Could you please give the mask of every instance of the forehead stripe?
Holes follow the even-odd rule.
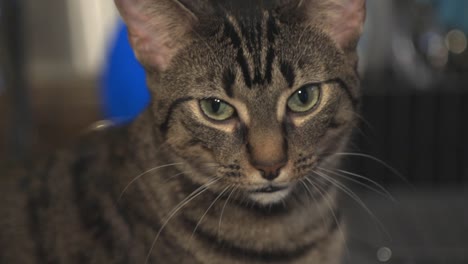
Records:
[[[273,65],[276,57],[275,46],[276,35],[280,33],[274,16],[270,12],[261,19],[257,18],[251,18],[243,20],[236,20],[232,17],[226,17],[224,24],[224,30],[223,35],[230,40],[232,44],[237,51],[236,61],[239,66],[243,76],[244,82],[249,89],[254,85],[271,84],[273,76]],[[246,52],[250,53],[251,62],[246,59]],[[246,46],[246,50],[244,50],[243,42]],[[252,67],[253,73],[249,72]],[[249,63],[252,63],[250,68]]]
[[[276,23],[275,19],[271,13],[269,13],[269,15],[267,23],[267,37],[269,44],[274,43],[275,40],[275,36],[279,34],[279,30]]]
[[[286,62],[281,62],[280,66],[280,70],[282,74],[287,82],[289,87],[290,88],[294,87],[295,79],[295,74],[293,69],[290,63]]]
[[[241,39],[239,35],[236,31],[234,27],[227,18],[224,24],[224,31],[223,33],[225,37],[230,39],[233,46],[237,49],[238,49],[236,60],[240,67],[243,74],[245,85],[250,88],[252,87],[252,81],[249,70],[247,61],[245,57],[244,52],[241,45]]]
[[[266,61],[265,76],[265,80],[269,83],[273,82],[272,81],[272,78],[273,64],[275,57],[275,52],[272,46],[270,46],[267,53]]]
[[[232,98],[233,96],[233,88],[232,90],[235,81],[236,75],[235,77],[235,72],[234,72],[230,69],[226,69],[223,74],[223,87],[227,95]]]
[[[236,31],[234,27],[227,18],[226,20],[225,18],[224,27],[224,31],[223,33],[225,37],[230,39],[234,47],[238,49],[239,48],[241,48],[241,39],[239,35]]]

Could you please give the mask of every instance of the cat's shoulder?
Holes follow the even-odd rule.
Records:
[[[61,179],[74,174],[89,170],[95,170],[97,166],[101,169],[105,169],[107,165],[113,158],[118,150],[123,148],[127,142],[127,126],[120,126],[101,123],[97,123],[93,127],[80,135],[73,143],[68,146],[60,148],[48,153],[36,155],[27,161],[3,169],[4,174],[0,178],[2,189],[6,189],[10,192],[27,191],[29,186],[38,181],[55,181],[60,182]]]
[[[23,163],[0,168],[0,216],[0,263],[14,263],[9,260],[13,259],[15,263],[34,263],[28,256],[34,255],[35,242],[34,238],[37,230],[47,230],[48,222],[52,223],[67,222],[70,230],[77,228],[72,225],[74,210],[77,206],[77,200],[89,189],[92,179],[99,178],[97,173],[105,174],[110,168],[110,162],[115,158],[113,153],[126,139],[125,126],[94,129],[83,134],[70,146],[56,150],[46,155],[39,155]],[[20,260],[24,255],[24,262]]]

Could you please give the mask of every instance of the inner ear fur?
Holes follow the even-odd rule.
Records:
[[[188,7],[178,0],[114,0],[117,7],[123,19],[128,27],[129,35],[129,39],[138,60],[146,67],[153,68],[159,71],[165,71],[170,65],[173,58],[179,50],[190,43],[192,32],[194,27],[198,22],[198,18]]]

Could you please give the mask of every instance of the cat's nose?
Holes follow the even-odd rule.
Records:
[[[254,166],[260,173],[263,178],[267,180],[272,181],[277,178],[280,174],[280,170],[287,164],[283,161],[275,163],[266,165],[267,164],[254,164]]]

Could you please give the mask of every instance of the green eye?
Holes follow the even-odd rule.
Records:
[[[221,121],[226,120],[232,117],[235,113],[235,112],[234,108],[225,102],[221,100],[214,98],[210,98],[212,99],[205,99],[200,101],[200,106],[204,114],[208,117],[217,121]]]
[[[289,109],[293,112],[300,113],[305,112],[311,110],[315,106],[316,106],[319,101],[320,97],[320,89],[318,85],[309,84],[304,86],[295,92],[288,100],[287,104]]]

